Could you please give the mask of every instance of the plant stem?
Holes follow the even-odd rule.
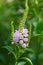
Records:
[[[17,61],[16,60],[15,65],[17,65]]]
[[[29,43],[31,38],[31,34],[32,30],[31,32],[32,28],[32,24],[30,22],[30,26],[29,35]]]
[[[23,19],[21,21],[19,28],[19,29],[22,34],[22,29],[23,29],[27,18],[28,12],[28,0],[26,0],[25,7],[26,5],[26,8],[23,15]]]
[[[13,41],[14,35],[14,30],[13,21],[11,21],[11,35]]]

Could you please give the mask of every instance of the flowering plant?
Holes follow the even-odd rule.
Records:
[[[43,1],[41,0],[2,0],[4,1],[0,0],[0,65],[43,65]]]

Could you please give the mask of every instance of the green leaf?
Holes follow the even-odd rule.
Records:
[[[40,53],[38,56],[38,58],[42,60],[43,58],[43,53]]]
[[[2,47],[6,49],[10,52],[8,54],[12,53],[16,59],[16,55],[12,47],[10,46],[4,46]]]
[[[25,65],[26,62],[20,62],[16,65]]]
[[[26,57],[21,57],[23,58],[19,58],[26,61],[27,62],[29,63],[27,64],[33,65],[32,61],[28,58]]]

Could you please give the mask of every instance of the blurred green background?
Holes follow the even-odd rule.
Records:
[[[15,62],[15,61],[14,57],[12,53],[12,49],[9,48],[7,47],[10,46],[12,48],[11,45],[11,26],[10,25],[11,21],[14,21],[14,30],[18,29],[19,25],[23,15],[25,7],[25,0],[0,0],[0,65],[16,65],[14,64]],[[25,24],[25,26],[28,30],[31,22],[32,26],[31,39],[30,41],[29,48],[27,50],[22,56],[23,58],[25,56],[31,59],[33,63],[33,65],[43,65],[43,0],[28,0],[29,11],[28,12],[27,20]],[[3,48],[3,46],[6,46],[7,48]],[[9,55],[8,52],[11,52]]]

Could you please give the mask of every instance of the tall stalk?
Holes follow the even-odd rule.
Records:
[[[27,18],[29,6],[28,8],[28,0],[26,0],[25,4],[26,8],[24,12],[23,17],[20,24],[19,29],[22,34],[22,31],[23,29]]]

